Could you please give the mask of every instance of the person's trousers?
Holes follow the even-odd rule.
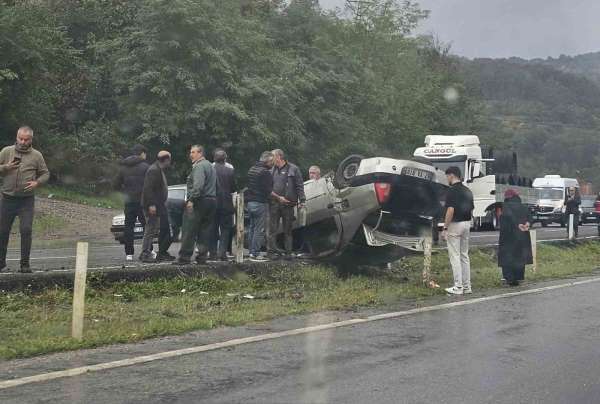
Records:
[[[226,258],[226,253],[228,249],[230,237],[233,225],[233,213],[219,209],[216,210],[216,211],[210,243],[210,252],[211,258],[219,257],[220,258]]]
[[[134,229],[137,219],[143,227],[145,227],[146,222],[143,210],[141,204],[138,202],[126,202],[124,208],[125,219],[124,226],[124,239],[125,255],[134,255]]]
[[[268,252],[274,252],[278,250],[277,243],[277,234],[280,222],[282,223],[282,230],[284,237],[284,244],[286,253],[291,253],[293,245],[292,229],[294,218],[294,206],[285,205],[278,203],[271,203],[269,209],[269,218],[270,222],[268,246]]]
[[[449,258],[453,273],[454,285],[457,287],[471,288],[470,271],[469,246],[470,229],[471,221],[464,221],[462,222],[453,222],[448,226],[447,237],[447,242]]]
[[[190,213],[186,208],[183,217],[183,231],[180,251],[179,252],[179,259],[188,261],[193,254],[195,245],[197,240],[198,246],[198,252],[197,257],[202,258],[206,256],[216,210],[216,198],[200,198],[193,200],[193,209]]]
[[[154,215],[150,215],[149,212],[145,211],[146,223],[142,245],[142,254],[150,254],[153,249],[153,239],[158,238],[159,255],[168,253],[168,250],[172,242],[170,224],[168,215],[165,211],[161,211]]]
[[[0,204],[0,268],[6,266],[6,257],[11,228],[16,217],[19,217],[21,240],[21,265],[28,265],[29,261],[32,242],[32,231],[34,212],[34,196],[20,197],[14,197],[3,195]]]
[[[260,252],[263,246],[265,238],[265,228],[268,205],[269,204],[265,203],[250,201],[247,206],[249,217],[249,231],[248,235],[249,247],[249,251],[251,255],[258,255]]]

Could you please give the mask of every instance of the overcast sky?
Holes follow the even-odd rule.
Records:
[[[469,57],[504,57],[517,56],[525,58],[545,57],[549,56],[556,57],[561,54],[572,55],[590,52],[600,51],[600,0],[420,0],[421,7],[431,11],[431,15],[418,31],[426,33],[435,33],[443,42],[451,43],[452,53]],[[319,0],[323,8],[343,7],[346,0]]]

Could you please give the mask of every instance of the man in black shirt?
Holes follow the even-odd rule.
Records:
[[[577,237],[578,235],[579,215],[580,217],[579,207],[581,203],[581,198],[578,193],[575,187],[569,187],[567,196],[566,200],[565,221],[567,225],[567,232],[569,232],[570,218],[571,213],[574,215],[573,222],[574,232],[574,236]]]
[[[472,293],[470,278],[470,262],[468,253],[471,221],[474,207],[473,196],[470,190],[461,183],[461,173],[458,167],[452,166],[445,171],[450,187],[447,192],[445,205],[446,212],[442,237],[447,240],[449,258],[453,273],[454,282],[454,286],[445,289],[448,293],[457,295],[468,294]]]

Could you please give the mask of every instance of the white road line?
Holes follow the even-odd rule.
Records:
[[[30,260],[44,260],[63,259],[69,259],[76,258],[76,256],[62,256],[57,257],[31,257]],[[20,261],[20,258],[8,258],[7,261]]]
[[[377,321],[403,317],[411,315],[448,309],[511,297],[526,295],[592,283],[600,281],[600,277],[590,279],[520,291],[479,298],[464,300],[432,306],[424,307],[403,311],[386,313],[360,318],[307,327],[272,333],[263,334],[251,337],[240,338],[222,342],[163,352],[155,354],[135,357],[127,359],[74,368],[10,380],[0,381],[0,390],[28,384],[53,380],[61,378],[77,376],[92,372],[107,370],[141,364],[198,353],[216,350],[228,347],[260,342],[321,331]]]

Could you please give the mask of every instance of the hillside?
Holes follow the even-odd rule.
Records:
[[[559,173],[565,176],[574,176],[600,185],[600,172],[597,168],[600,161],[597,157],[600,147],[598,136],[600,132],[600,85],[593,79],[594,65],[600,70],[600,56],[597,64],[576,62],[577,58],[569,58],[572,72],[566,59],[561,66],[556,62],[566,58],[526,61],[518,58],[461,60],[461,70],[469,92],[482,101],[483,106],[480,118],[482,140],[493,145],[514,148],[519,153],[521,171],[528,176],[537,176],[550,173]],[[587,71],[582,67],[575,73],[575,66],[586,66]]]

